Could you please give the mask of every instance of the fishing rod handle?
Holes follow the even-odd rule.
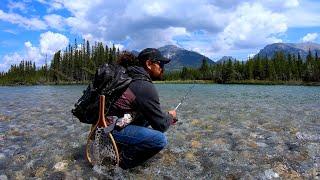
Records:
[[[175,108],[174,110],[176,111],[179,107],[181,105],[181,101]]]

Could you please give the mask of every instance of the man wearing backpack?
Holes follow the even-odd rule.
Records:
[[[157,153],[165,147],[167,143],[167,139],[164,133],[169,127],[177,121],[176,116],[176,111],[172,110],[168,112],[163,112],[160,107],[159,97],[152,80],[162,79],[164,69],[164,64],[169,63],[170,60],[162,56],[158,50],[153,48],[146,48],[138,56],[139,65],[128,67],[128,73],[133,79],[129,86],[121,96],[112,106],[108,114],[115,115],[119,117],[129,117],[130,123],[122,128],[116,128],[112,133],[120,149],[120,167],[126,169],[134,167],[142,163]]]

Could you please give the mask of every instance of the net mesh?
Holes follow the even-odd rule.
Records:
[[[105,166],[110,167],[110,168],[114,166],[118,163],[117,150],[113,143],[112,139],[112,135],[110,133],[106,133],[104,132],[104,128],[97,128],[93,136],[88,143],[89,147],[89,155],[93,165],[101,165]]]

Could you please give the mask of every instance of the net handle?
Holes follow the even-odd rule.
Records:
[[[105,97],[104,95],[100,95],[99,98],[99,118],[96,124],[91,126],[91,129],[87,140],[86,149],[86,159],[90,162],[88,163],[92,164],[92,161],[89,155],[89,151],[88,153],[89,147],[89,143],[94,135],[96,129],[99,128],[103,127],[107,127],[110,123],[106,121],[104,113],[105,111]],[[119,165],[119,154],[117,146],[115,141],[111,133],[108,133],[108,135],[112,142],[113,146],[114,148],[115,146],[115,151],[117,159],[117,165]]]

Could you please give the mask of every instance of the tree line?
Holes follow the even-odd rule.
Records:
[[[270,59],[258,55],[255,57],[242,62],[229,59],[230,60],[210,65],[204,58],[200,67],[196,68],[184,67],[181,71],[166,72],[163,80],[209,80],[218,83],[239,83],[247,81],[256,81],[287,82],[291,81],[300,82],[320,82],[320,59],[317,52],[313,54],[309,49],[306,59],[302,59],[300,54],[286,54],[283,52],[276,52],[274,56]],[[59,51],[55,53],[51,61],[50,66],[46,63],[40,67],[36,67],[35,63],[31,61],[22,61],[17,65],[11,65],[10,69],[6,72],[0,72],[0,84],[4,85],[9,84],[39,84],[54,83],[56,84],[68,82],[76,83],[87,82],[92,79],[97,68],[105,63],[115,63],[119,57],[120,51],[113,44],[112,47],[105,46],[100,42],[91,46],[89,42],[84,40],[80,45],[75,39],[74,45],[70,45],[63,51]]]
[[[218,83],[233,83],[249,81],[256,81],[286,82],[290,81],[301,82],[320,82],[320,59],[318,56],[317,51],[314,57],[310,50],[309,50],[306,60],[303,60],[300,55],[288,54],[286,55],[283,51],[276,52],[274,56],[270,59],[266,57],[260,57],[259,55],[246,61],[242,61],[242,62],[229,59],[229,60],[211,65],[208,64],[207,60],[203,59],[202,64],[200,68],[189,68],[185,67],[180,71],[171,72],[165,75],[165,80],[211,80]]]
[[[64,51],[59,51],[54,54],[49,67],[47,63],[38,69],[32,61],[22,61],[17,65],[11,65],[10,69],[6,72],[0,72],[0,84],[4,85],[7,84],[36,84],[55,83],[57,84],[67,82],[71,82],[78,83],[85,82],[92,79],[97,68],[105,63],[114,63],[119,55],[120,51],[113,44],[112,47],[104,46],[102,42],[95,43],[92,47],[89,42],[84,40],[81,44],[78,44],[76,39],[73,45],[68,45]],[[32,64],[32,67],[29,65]]]

